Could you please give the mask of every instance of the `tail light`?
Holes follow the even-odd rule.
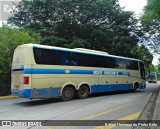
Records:
[[[24,76],[24,80],[23,84],[29,84],[29,77],[28,76]]]

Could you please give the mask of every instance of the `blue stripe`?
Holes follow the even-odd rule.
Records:
[[[20,96],[18,97],[29,98],[47,98],[58,97],[60,96],[61,88],[62,87],[58,87],[54,88],[48,88],[36,89],[32,89],[16,90],[12,90],[12,94],[15,95]],[[91,85],[91,93],[99,93],[103,92],[120,91],[125,91],[133,89],[133,84],[102,84],[100,85]],[[146,87],[146,83],[142,83],[141,85],[140,83],[140,89],[145,89]]]
[[[11,90],[13,95],[14,95],[24,98],[31,98],[31,89],[17,90],[13,89],[15,90]]]
[[[35,89],[30,89],[18,90],[12,89],[12,94],[23,98],[45,98],[56,97],[60,96],[61,87],[56,87],[58,88],[49,88]]]
[[[118,91],[122,91],[129,90],[133,89],[133,84],[103,84],[105,85],[101,84],[103,85],[95,85],[97,86],[92,85],[91,88],[91,93],[99,93],[103,92]]]
[[[24,74],[65,74],[65,71],[64,70],[60,70],[59,68],[59,70],[55,69],[24,69]]]
[[[130,72],[123,72],[111,71],[95,70],[74,70],[58,69],[35,69],[28,68],[24,69],[24,74],[87,74],[102,75],[123,75],[130,76]],[[70,72],[67,72],[68,71]]]

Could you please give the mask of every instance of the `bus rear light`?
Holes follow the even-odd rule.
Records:
[[[29,77],[28,76],[24,76],[24,82],[22,83],[26,84],[29,84]]]

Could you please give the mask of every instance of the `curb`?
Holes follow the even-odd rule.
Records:
[[[0,100],[9,99],[20,98],[17,96],[9,95],[11,96],[0,96]]]
[[[155,110],[154,111],[152,120],[160,120],[160,86],[159,84],[159,88],[158,91],[159,89],[158,96],[156,102]],[[158,129],[158,127],[151,127],[151,129]]]

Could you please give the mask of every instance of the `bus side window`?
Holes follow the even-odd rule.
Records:
[[[77,57],[76,53],[68,52],[66,56],[66,65],[77,66]]]
[[[77,65],[80,66],[91,66],[91,55],[79,53],[77,55]],[[93,65],[93,67],[94,67],[94,66]]]
[[[67,52],[62,52],[62,65],[67,65],[68,64],[67,59]]]

